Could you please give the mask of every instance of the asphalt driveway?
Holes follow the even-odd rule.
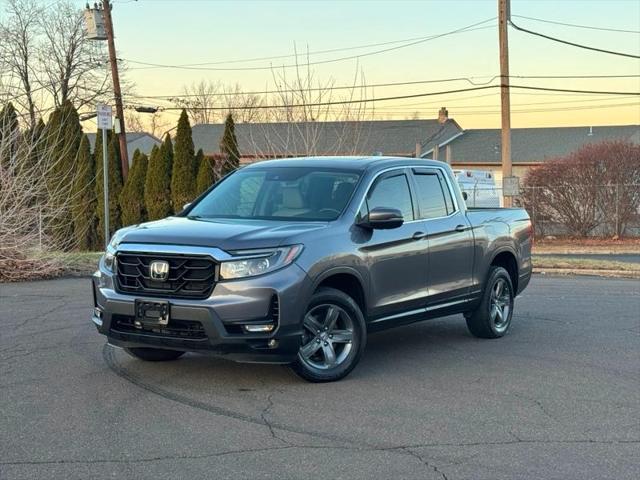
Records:
[[[206,478],[485,479],[640,479],[640,282],[633,280],[535,276],[530,287],[517,302],[511,334],[501,340],[479,340],[470,336],[461,315],[371,335],[364,360],[348,378],[338,383],[315,385],[303,382],[282,366],[240,365],[221,359],[189,355],[173,363],[151,364],[138,361],[107,345],[90,323],[91,295],[87,278],[0,285],[0,479]]]

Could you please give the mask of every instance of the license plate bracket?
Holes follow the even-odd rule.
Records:
[[[135,325],[141,328],[143,324],[164,326],[168,325],[170,317],[170,303],[167,301],[152,301],[139,299],[135,299]]]

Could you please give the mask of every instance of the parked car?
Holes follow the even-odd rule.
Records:
[[[314,383],[344,378],[363,356],[368,333],[431,318],[463,313],[471,334],[483,338],[501,338],[511,327],[515,297],[528,285],[531,274],[531,223],[525,209],[467,209],[450,167],[443,163],[420,159],[373,157],[369,158],[320,157],[266,161],[244,167],[221,180],[176,216],[118,230],[113,237],[92,280],[95,307],[92,320],[111,345],[121,347],[135,357],[151,361],[175,360],[186,352],[212,352],[242,361],[290,364],[299,376]]]
[[[501,195],[495,184],[495,178],[492,172],[480,170],[453,170],[453,173],[460,188],[467,207],[471,208],[480,207],[498,207],[502,206]]]

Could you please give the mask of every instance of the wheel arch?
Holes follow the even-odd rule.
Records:
[[[519,271],[517,257],[514,251],[510,247],[505,247],[494,252],[489,267],[494,266],[499,266],[505,269],[509,274],[514,290],[514,294],[518,291]]]
[[[366,283],[358,271],[349,267],[335,267],[324,272],[317,277],[313,285],[313,292],[322,287],[330,287],[341,291],[350,296],[358,305],[366,319],[367,305],[367,301],[368,295],[365,287]]]

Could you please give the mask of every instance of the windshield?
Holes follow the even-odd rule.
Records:
[[[189,212],[189,217],[210,218],[239,218],[277,220],[320,221],[334,220],[341,214],[350,199],[360,175],[354,171],[335,169],[321,169],[309,167],[269,167],[264,169],[254,168],[237,171],[218,185]]]

